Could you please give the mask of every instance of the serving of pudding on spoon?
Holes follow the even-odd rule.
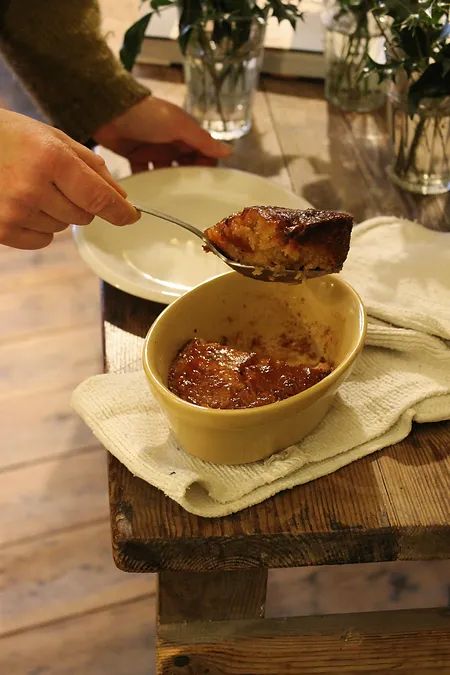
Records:
[[[353,218],[347,213],[324,210],[308,209],[304,210],[273,206],[251,206],[229,216],[204,231],[176,217],[151,208],[135,205],[137,210],[177,224],[202,240],[205,251],[211,251],[230,267],[243,275],[262,281],[273,281],[287,283],[301,283],[304,279],[339,272],[348,254]]]
[[[304,210],[273,206],[251,206],[225,218],[215,225],[205,230],[204,234],[215,247],[229,258],[242,266],[241,272],[258,280],[300,283],[303,279],[341,271],[349,250],[353,219],[349,214],[337,211],[309,209]]]

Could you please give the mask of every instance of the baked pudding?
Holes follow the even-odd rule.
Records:
[[[205,231],[207,238],[222,252],[229,258],[242,264],[274,270],[284,269],[307,272],[333,273],[340,271],[348,254],[353,223],[353,218],[349,214],[337,211],[309,209],[303,210],[272,206],[250,206],[237,213],[230,215]]]
[[[189,341],[181,350],[171,364],[168,379],[168,388],[175,394],[186,401],[202,407],[225,409],[252,408],[280,401],[301,392],[319,382],[331,372],[332,368],[327,363],[320,363],[315,367],[304,365],[292,365],[284,361],[235,348],[216,342],[209,342],[196,338]]]

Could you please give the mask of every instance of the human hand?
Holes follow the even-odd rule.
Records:
[[[115,182],[107,170],[103,159],[58,130],[20,114],[0,109],[0,243],[20,249],[38,249],[47,246],[52,240],[55,233],[63,230],[70,224],[87,225],[97,215],[116,225],[124,225],[138,220],[139,214],[125,198],[126,194]]]
[[[93,135],[96,142],[128,159],[134,172],[147,170],[150,162],[157,168],[169,166],[175,161],[181,165],[214,165],[219,158],[227,157],[231,152],[230,147],[214,139],[187,113],[180,107],[153,96],[148,96],[108,123],[99,128]]]

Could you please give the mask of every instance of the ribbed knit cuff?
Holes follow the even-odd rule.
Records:
[[[78,91],[79,95],[70,101],[68,105],[61,106],[57,111],[53,108],[50,112],[53,123],[66,133],[80,142],[84,143],[93,137],[97,129],[121,114],[129,108],[150,94],[149,90],[140,84],[126,73],[120,76],[107,82],[99,82],[99,86],[94,95],[96,100],[92,100],[92,92],[86,91],[86,96],[82,96],[82,92]]]

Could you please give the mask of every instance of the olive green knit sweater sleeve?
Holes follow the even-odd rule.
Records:
[[[85,141],[102,125],[109,121],[148,94],[148,90],[139,84],[121,65],[109,49],[101,35],[99,6],[95,0],[0,0],[0,48],[7,60],[54,125],[78,140]]]

